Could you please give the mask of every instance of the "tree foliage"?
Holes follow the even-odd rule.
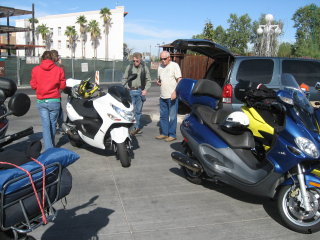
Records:
[[[68,38],[69,42],[69,47],[71,52],[71,56],[72,58],[74,54],[73,54],[75,46],[75,44],[77,37],[77,32],[75,28],[75,26],[67,26],[66,29],[65,34]]]
[[[219,25],[215,30],[214,27],[211,21],[209,20],[207,20],[204,26],[202,33],[192,36],[193,39],[204,39],[208,40],[221,44],[223,44],[225,40],[226,36],[225,30],[224,30],[222,26]]]
[[[251,20],[247,14],[243,15],[238,18],[236,14],[231,14],[228,20],[229,28],[226,30],[220,25],[215,28],[210,20],[207,20],[201,34],[194,35],[192,38],[205,39],[210,40],[224,46],[228,47],[233,52],[237,54],[245,54],[247,51],[247,45],[250,39],[251,29],[252,29],[251,24]]]
[[[229,27],[226,31],[226,38],[225,45],[233,52],[237,54],[243,55],[247,53],[248,47],[248,43],[250,39],[252,29],[251,20],[248,14],[243,15],[239,17],[235,14],[230,14],[230,18],[228,19]]]
[[[104,28],[105,34],[105,58],[107,58],[109,57],[108,46],[109,38],[108,40],[109,30],[110,28],[112,23],[111,22],[111,12],[109,8],[105,7],[100,10],[100,15],[103,20],[105,29]]]
[[[45,44],[47,51],[49,48],[49,41],[50,33],[51,33],[49,29],[46,25],[47,24],[40,24],[42,25],[38,25],[36,29],[36,32],[41,35],[42,39]]]
[[[296,29],[296,42],[294,46],[294,55],[301,57],[308,56],[310,57],[319,58],[320,56],[320,8],[313,4],[311,4],[298,9],[294,14],[292,19],[295,23],[294,26]]]
[[[93,43],[94,51],[94,58],[98,57],[97,56],[97,49],[98,39],[100,36],[100,30],[99,23],[95,20],[91,20],[88,25],[88,31],[89,31],[91,35],[91,39]]]
[[[87,26],[86,27],[87,20],[85,16],[84,15],[80,15],[77,19],[76,23],[80,25],[81,44],[82,54],[82,58],[86,57],[85,56],[85,44],[84,44],[86,40],[86,36]]]
[[[291,43],[287,42],[284,42],[280,44],[278,49],[277,56],[280,57],[292,57],[293,55],[292,56],[293,45]]]

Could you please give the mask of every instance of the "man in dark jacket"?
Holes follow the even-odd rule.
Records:
[[[57,120],[61,105],[60,106],[61,99],[60,90],[63,90],[66,86],[66,82],[65,75],[63,69],[56,65],[53,61],[52,53],[49,51],[45,51],[42,56],[40,65],[37,66],[32,69],[30,84],[32,89],[36,90],[37,102],[37,106],[41,119],[43,131],[43,135],[45,150],[49,148],[54,147],[54,136],[55,138]]]
[[[123,78],[125,82],[131,74],[137,74],[137,78],[127,84],[130,91],[130,96],[131,96],[134,108],[136,122],[133,129],[130,134],[133,135],[140,134],[142,133],[141,129],[142,129],[141,121],[140,121],[142,113],[143,102],[146,100],[145,96],[147,95],[147,91],[151,85],[151,81],[150,72],[148,68],[142,61],[142,54],[137,52],[133,54],[133,63],[129,64],[126,69]]]

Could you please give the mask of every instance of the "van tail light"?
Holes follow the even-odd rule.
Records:
[[[232,85],[230,84],[226,84],[226,86],[225,84],[223,88],[222,101],[224,103],[230,103],[231,105],[232,101]]]

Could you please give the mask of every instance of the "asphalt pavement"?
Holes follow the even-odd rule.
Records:
[[[123,168],[112,152],[99,150],[87,145],[77,148],[71,146],[66,136],[58,134],[56,138],[59,146],[76,152],[82,157],[69,168],[73,176],[73,188],[67,199],[67,205],[65,209],[61,203],[54,204],[59,213],[55,221],[39,228],[34,231],[30,235],[39,240],[170,240],[207,240],[272,239],[300,240],[305,239],[320,239],[320,233],[308,235],[300,234],[292,231],[283,226],[275,210],[275,203],[269,199],[260,198],[252,196],[226,185],[219,185],[209,182],[199,185],[195,185],[187,181],[179,167],[170,157],[171,152],[181,149],[181,135],[178,129],[178,140],[170,143],[153,138],[159,134],[159,89],[156,85],[150,89],[144,108],[142,120],[144,124],[143,133],[134,138],[134,157],[130,168]],[[41,138],[41,125],[35,105],[35,97],[29,89],[19,89],[30,94],[32,101],[31,110],[23,117],[10,117],[9,134],[33,125],[35,131],[34,135],[10,146],[14,148],[21,148],[32,140]],[[63,100],[64,106],[66,99],[64,95]],[[184,116],[178,116],[180,121]]]

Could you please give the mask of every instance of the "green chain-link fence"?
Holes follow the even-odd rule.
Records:
[[[121,82],[123,73],[124,73],[126,66],[131,62],[127,61],[108,61],[96,59],[73,59],[67,58],[61,60],[65,71],[66,78],[85,79],[92,77],[94,80],[95,72],[99,71],[100,82]],[[18,86],[25,86],[29,85],[31,74],[31,69],[38,64],[32,64],[26,63],[26,57],[7,57],[4,62],[5,62],[5,71],[4,77],[14,80]],[[156,79],[157,75],[157,69],[150,69],[151,80]],[[150,62],[146,62],[146,65],[150,68]]]

